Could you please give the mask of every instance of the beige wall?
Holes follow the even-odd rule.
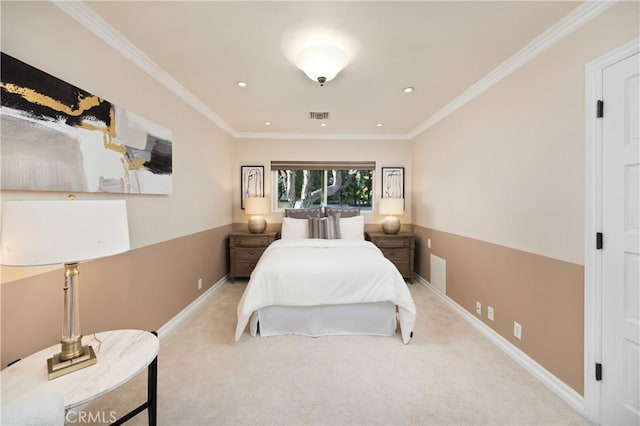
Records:
[[[639,2],[625,2],[617,4],[528,63],[414,139],[411,144],[413,167],[413,221],[420,236],[419,272],[428,279],[429,254],[447,259],[447,277],[454,281],[447,294],[473,314],[476,300],[493,305],[501,322],[488,324],[576,390],[582,393],[583,345],[583,283],[585,163],[584,115],[585,107],[585,64],[602,54],[639,36]],[[515,319],[523,325],[523,341],[512,340],[512,324]],[[425,242],[430,232],[449,238],[432,240],[432,250],[427,250]],[[487,256],[485,251],[501,255]],[[515,270],[512,262],[517,258]]]
[[[233,180],[233,217],[235,223],[246,223],[248,218],[240,207],[240,165],[263,165],[265,169],[265,192],[269,197],[271,193],[271,181],[270,164],[272,160],[287,161],[376,161],[374,188],[374,211],[370,213],[364,212],[365,223],[373,224],[380,222],[381,217],[377,212],[376,204],[381,194],[381,167],[405,167],[405,187],[406,207],[404,215],[399,217],[402,223],[407,224],[411,223],[412,218],[411,199],[412,194],[411,181],[412,170],[409,149],[409,141],[403,140],[385,141],[375,140],[312,140],[248,139],[237,139],[234,151],[233,169],[237,171],[238,178]],[[272,212],[268,217],[268,223],[281,223],[283,212]]]
[[[230,204],[232,171],[229,161],[233,147],[233,139],[141,70],[49,2],[2,2],[2,51],[40,69],[170,129],[173,135],[173,194],[168,196],[138,195],[78,194],[78,199],[97,199],[114,198],[127,200],[132,249],[225,225],[231,223],[232,212]],[[65,199],[66,193],[47,193],[4,191],[1,200],[28,199]],[[3,268],[3,281],[12,280],[33,272],[23,269]]]
[[[603,53],[638,36],[638,2],[624,2],[616,5],[533,60],[416,138],[412,142],[412,156],[416,165],[413,172],[413,211],[415,224],[470,237],[579,264],[583,263],[584,241],[584,181],[585,161],[584,120],[585,64]]]
[[[231,224],[213,229],[132,250],[124,254],[83,263],[79,266],[80,313],[82,334],[86,335],[96,332],[115,329],[133,329],[156,330],[166,323],[223,277],[228,272],[228,234],[231,230]],[[59,342],[62,323],[64,270],[59,266],[56,270],[3,284],[0,288],[2,307],[0,314],[1,351],[0,366],[5,367],[8,363]],[[196,288],[200,277],[203,285],[201,289]]]
[[[423,277],[431,277],[429,256],[433,254],[446,260],[446,293],[451,298],[532,358],[579,393],[583,392],[583,375],[582,362],[584,341],[582,332],[583,322],[583,266],[445,232],[414,226],[417,250],[416,272]],[[515,320],[523,326],[522,341],[513,337],[513,324]],[[490,305],[494,310],[494,321],[488,320],[487,309]],[[477,315],[475,311],[476,300],[482,304],[482,315]],[[426,248],[426,239],[431,239],[433,250]]]
[[[234,140],[145,73],[62,12],[50,2],[0,2],[2,25],[2,51],[40,69],[172,130],[173,136],[173,194],[166,196],[90,194],[77,194],[79,199],[125,199],[127,203],[132,250],[121,255],[82,264],[80,281],[82,329],[84,333],[115,328],[137,328],[152,329],[160,327],[227,273],[226,234],[231,230],[232,214],[231,200],[232,180],[237,178],[230,165]],[[58,341],[62,320],[62,287],[64,276],[61,267],[47,268],[3,268],[1,292],[2,368],[8,362]],[[67,193],[3,191],[1,200],[64,199]],[[197,290],[197,278],[203,278],[203,289]]]

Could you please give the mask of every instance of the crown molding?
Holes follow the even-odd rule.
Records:
[[[371,134],[349,133],[270,133],[266,132],[262,133],[258,132],[239,132],[234,134],[234,138],[241,139],[276,139],[299,140],[409,140],[410,138],[409,134]]]
[[[238,132],[216,113],[158,65],[90,8],[82,1],[50,0],[59,8],[167,88],[176,95],[234,138],[331,140],[411,140],[480,94],[577,29],[615,4],[617,0],[585,1],[568,14],[529,43],[524,47],[420,124],[410,132],[405,134],[307,133],[266,133]]]
[[[505,78],[513,72],[574,31],[615,4],[617,0],[606,0],[602,1],[585,1],[514,54],[497,67],[419,125],[408,134],[411,140],[498,82]]]
[[[211,109],[145,54],[82,1],[51,0],[54,4],[64,12],[93,33],[160,83],[215,124],[232,136],[237,132],[232,127]]]

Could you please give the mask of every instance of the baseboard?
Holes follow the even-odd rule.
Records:
[[[579,413],[585,416],[584,398],[574,390],[514,345],[469,312],[418,274],[415,274],[416,281],[430,289],[467,322],[504,352],[517,363],[545,385],[559,397]]]
[[[165,337],[176,327],[193,313],[196,309],[198,307],[210,297],[221,287],[221,285],[228,281],[228,274],[227,274],[191,303],[166,323],[157,330],[159,339],[161,340]]]

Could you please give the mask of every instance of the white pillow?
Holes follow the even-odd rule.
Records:
[[[304,239],[309,238],[308,219],[300,219],[285,217],[283,217],[281,232],[281,239]]]
[[[348,218],[340,218],[339,225],[340,223],[340,238],[347,240],[364,240],[364,216],[355,216]]]

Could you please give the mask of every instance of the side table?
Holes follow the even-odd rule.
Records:
[[[141,412],[148,408],[150,426],[156,426],[157,392],[157,356],[159,348],[159,341],[156,335],[143,330],[116,330],[97,333],[83,337],[83,344],[92,346],[98,359],[96,364],[51,380],[47,379],[47,359],[60,350],[60,344],[55,345],[31,355],[11,365],[0,372],[0,379],[3,403],[29,398],[42,393],[55,393],[63,396],[66,412],[89,402],[124,384],[148,367],[148,390],[147,401],[134,410],[115,421],[112,425],[120,425]]]
[[[232,283],[236,277],[250,277],[253,270],[265,249],[278,237],[278,232],[266,232],[258,234],[254,234],[245,232],[234,232],[229,235],[230,263],[230,271],[229,276]]]
[[[415,247],[415,234],[407,232],[402,232],[395,234],[388,234],[377,232],[366,232],[366,238],[378,247],[383,252],[384,256],[390,260],[396,267],[404,278],[412,282],[414,269]]]

